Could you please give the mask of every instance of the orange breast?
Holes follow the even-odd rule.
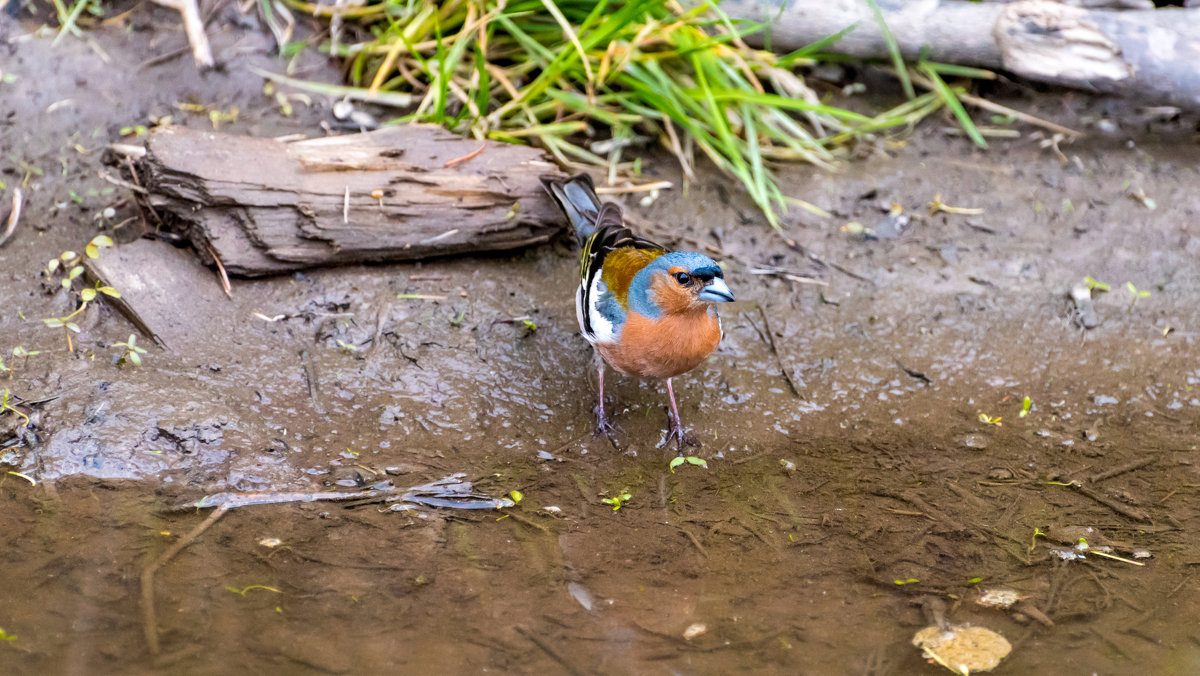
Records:
[[[636,313],[630,313],[622,327],[618,343],[597,346],[603,358],[618,371],[642,377],[671,378],[691,370],[701,363],[717,346],[722,336],[717,317],[710,315],[705,306],[680,314],[665,314],[661,320],[653,320]]]

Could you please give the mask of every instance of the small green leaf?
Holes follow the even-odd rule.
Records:
[[[73,267],[68,275],[68,279],[73,280],[82,275],[84,271],[84,266],[78,265]]]
[[[686,458],[687,463],[707,469],[708,467],[707,463],[704,459],[690,456]]]
[[[80,333],[81,329],[78,325],[72,322],[67,322],[65,325],[68,330],[75,333]]]
[[[44,324],[48,327],[53,328],[59,328],[65,325],[64,324],[63,320],[59,318],[51,318],[49,319],[43,319]]]
[[[1026,417],[1031,409],[1032,404],[1032,400],[1029,396],[1025,396],[1023,400],[1022,407],[1019,417],[1023,418]]]
[[[71,280],[69,279],[65,279],[61,280],[61,286],[64,288],[69,288],[71,285]]]
[[[99,292],[111,297],[116,298],[121,298],[121,294],[114,288],[110,286],[102,286],[98,288]]]
[[[96,294],[96,290],[91,288],[85,288],[80,292],[81,298],[84,302],[89,302],[95,299]]]
[[[85,247],[85,255],[90,258],[95,259],[99,258],[99,253],[98,248],[94,245],[89,243]]]
[[[670,473],[674,473],[675,468],[685,463],[686,459],[682,456],[680,456],[672,459],[669,464]]]
[[[141,365],[142,361],[140,356],[137,351],[130,351],[128,354],[129,361],[136,365]]]
[[[510,491],[509,495],[515,504],[519,504],[524,498],[523,493],[514,489],[513,491]]]

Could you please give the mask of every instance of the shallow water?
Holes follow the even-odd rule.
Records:
[[[175,32],[93,32],[111,66],[76,41],[23,40],[11,46],[14,72],[39,86],[0,100],[1,143],[30,166],[68,168],[29,178],[22,230],[0,253],[0,349],[41,349],[0,384],[37,405],[35,435],[17,443],[14,415],[0,416],[0,443],[11,473],[1,477],[0,628],[17,639],[0,644],[0,662],[9,673],[181,672],[365,673],[394,670],[607,673],[939,673],[909,644],[935,598],[945,602],[948,621],[986,626],[1008,637],[1014,651],[995,673],[1193,673],[1200,669],[1200,614],[1197,420],[1200,404],[1197,154],[1184,129],[1127,127],[1132,139],[1100,137],[1065,146],[1066,165],[1033,138],[997,142],[985,155],[927,125],[902,149],[878,151],[832,175],[799,167],[786,174],[787,191],[833,212],[827,220],[796,211],[785,227],[805,252],[790,249],[760,221],[746,199],[716,175],[630,211],[650,236],[721,257],[740,302],[723,312],[726,339],[712,359],[676,382],[683,417],[700,439],[707,467],[668,468],[671,452],[657,447],[665,426],[665,392],[660,385],[610,377],[620,431],[614,445],[590,435],[594,389],[590,355],[573,322],[574,251],[562,242],[522,252],[399,265],[336,268],[235,284],[223,317],[191,317],[198,340],[175,354],[153,349],[142,367],[114,366],[112,345],[135,330],[107,305],[89,309],[75,356],[38,320],[72,310],[71,301],[38,276],[44,261],[91,238],[97,213],[122,196],[96,177],[100,153],[80,154],[70,144],[107,144],[120,128],[189,98],[244,111],[233,131],[261,135],[315,130],[326,103],[285,119],[240,66],[276,63],[244,48],[255,39],[226,27],[216,38],[232,59],[228,72],[198,77],[184,59],[136,72],[152,37],[181,39]],[[520,491],[524,501],[503,513],[321,502],[240,507],[226,514],[154,575],[157,657],[148,648],[141,571],[207,517],[171,506],[220,492],[355,491],[387,478],[404,488],[459,472],[493,498]],[[1072,324],[1067,292],[1086,275],[1113,284],[1096,305],[1103,324],[1087,332]],[[849,220],[880,227],[890,201],[914,218],[897,238],[860,240],[838,229]],[[1062,559],[1081,536],[1143,566],[1108,558]],[[977,604],[984,590],[1010,588],[1025,598],[1007,612]],[[946,203],[987,209],[983,216],[927,215],[926,206],[939,192]],[[766,265],[814,277],[820,285],[749,273]],[[61,79],[37,69],[51,55],[72,66]],[[1082,128],[1098,113],[1077,104],[1066,116]],[[23,181],[22,167],[5,157],[6,183]],[[1131,307],[1125,281],[1152,292]],[[1154,211],[1126,195],[1138,187],[1157,202]],[[399,300],[404,292],[444,296],[444,300]],[[176,111],[177,122],[203,126],[208,120]],[[675,179],[670,163],[658,162],[649,171]],[[629,494],[619,510],[600,501]],[[119,205],[116,223],[135,214]]]

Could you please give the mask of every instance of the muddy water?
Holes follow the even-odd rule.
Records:
[[[620,431],[614,444],[592,438],[590,356],[573,323],[574,252],[565,242],[519,253],[402,265],[339,268],[233,285],[233,299],[219,318],[189,316],[189,289],[180,289],[179,308],[198,340],[173,354],[152,348],[141,368],[111,363],[132,325],[104,304],[83,315],[74,353],[40,319],[70,312],[74,302],[39,275],[45,260],[136,214],[98,176],[100,147],[149,115],[172,113],[179,124],[209,124],[173,105],[184,100],[241,112],[231,130],[260,136],[313,130],[329,111],[323,100],[286,118],[242,67],[273,65],[260,38],[217,21],[217,46],[231,66],[199,78],[185,58],[138,68],[148,58],[182,44],[169,12],[134,17],[136,32],[106,28],[89,34],[110,64],[82,42],[24,38],[6,47],[16,85],[3,84],[3,180],[32,198],[16,238],[0,250],[0,350],[40,349],[0,384],[36,405],[34,433],[16,436],[16,416],[0,416],[5,472],[0,481],[0,628],[16,639],[0,644],[6,673],[180,672],[368,673],[390,671],[562,673],[939,673],[908,642],[940,605],[948,622],[981,625],[1005,635],[1014,651],[996,673],[1195,673],[1200,667],[1200,614],[1197,418],[1200,402],[1197,152],[1183,125],[1146,128],[1130,118],[1121,133],[1064,145],[1065,163],[1029,135],[976,153],[929,122],[904,148],[890,146],[831,175],[798,167],[785,176],[788,192],[831,211],[829,219],[794,212],[785,230],[803,249],[787,248],[727,181],[715,176],[630,211],[653,237],[721,257],[739,301],[723,314],[727,338],[711,360],[677,382],[682,412],[709,467],[668,468],[662,387],[610,377]],[[227,513],[158,571],[153,580],[157,657],[148,648],[141,571],[208,516],[170,507],[224,491],[355,491],[387,478],[401,489],[461,472],[494,498],[520,490],[525,500],[504,513],[325,502],[246,506]],[[1113,285],[1095,304],[1102,323],[1087,332],[1074,324],[1066,293],[1086,275]],[[1099,106],[1066,111],[1053,99],[1042,112],[1091,130]],[[1097,556],[1064,560],[1080,536],[1142,566]],[[1024,599],[1006,612],[976,602],[990,588],[1014,589]],[[927,214],[936,194],[948,205],[983,208],[982,215]],[[894,201],[912,218],[900,228],[883,213]],[[72,66],[53,78],[37,65],[52,57]],[[307,77],[335,77],[320,61],[303,63]],[[750,273],[771,266],[813,282]],[[1152,292],[1132,306],[1125,281]],[[849,220],[876,232],[873,238],[842,231]],[[132,220],[116,232],[127,240],[141,225]],[[628,494],[620,510],[601,502]],[[653,173],[677,179],[664,161]]]

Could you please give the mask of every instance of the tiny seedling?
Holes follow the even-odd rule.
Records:
[[[17,635],[13,634],[9,634],[4,630],[0,627],[0,640],[9,641],[14,641],[17,639]]]
[[[1106,292],[1111,291],[1111,285],[1097,280],[1087,275],[1084,280],[1090,291],[1095,291]]]
[[[28,350],[22,346],[17,345],[12,350],[12,358],[23,358],[23,365],[27,363],[29,357],[37,355],[41,353],[39,350]]]
[[[514,504],[518,504],[524,499],[523,493],[517,490],[512,490],[514,491],[510,491],[509,495],[512,500]]]
[[[630,493],[623,493],[611,498],[602,498],[600,502],[612,506],[613,511],[617,511],[633,497]]]
[[[1140,290],[1135,287],[1132,282],[1127,281],[1126,286],[1127,289],[1131,295],[1131,302],[1129,306],[1129,311],[1133,310],[1138,300],[1142,298],[1147,298],[1151,296],[1151,292],[1148,290]]]
[[[1019,415],[1020,418],[1025,418],[1031,410],[1032,402],[1031,398],[1029,396],[1025,396],[1023,400],[1022,407],[1021,411]]]
[[[53,318],[47,318],[42,320],[47,327],[52,328],[63,328],[66,338],[69,352],[73,352],[73,346],[71,338],[71,333],[79,333],[81,330],[79,326],[71,320],[81,313],[89,303],[85,301],[73,312],[66,316]]]
[[[131,333],[127,341],[115,343],[113,347],[124,348],[124,352],[115,356],[114,361],[118,364],[123,364],[129,362],[139,367],[142,363],[141,355],[146,354],[148,350],[136,345],[136,335]]]
[[[351,343],[348,343],[340,339],[337,339],[336,342],[339,347],[343,350],[347,352],[358,352],[359,348]]]
[[[894,582],[897,585],[902,585],[919,583],[919,580],[914,578],[909,578],[905,579],[895,579]]]
[[[30,419],[27,415],[16,409],[10,404],[10,390],[6,388],[0,396],[0,413],[6,411],[10,411],[20,417],[24,420],[22,427],[28,427],[30,423]]]
[[[522,321],[525,328],[530,332],[535,332],[538,327],[536,323],[530,319],[526,318],[522,320]]]
[[[979,420],[983,423],[989,425],[995,425],[999,426],[1002,425],[1001,421],[1003,417],[997,416],[998,417],[993,417],[983,413],[979,413]]]
[[[706,469],[708,468],[706,461],[701,458],[693,456],[679,456],[670,460],[669,467],[670,471],[673,475],[677,467],[684,464],[688,464],[702,467]]]
[[[81,289],[80,296],[85,303],[93,301],[96,297],[97,293],[101,293],[110,297],[120,299],[121,295],[115,288],[105,285],[101,285],[98,280],[93,287]]]

